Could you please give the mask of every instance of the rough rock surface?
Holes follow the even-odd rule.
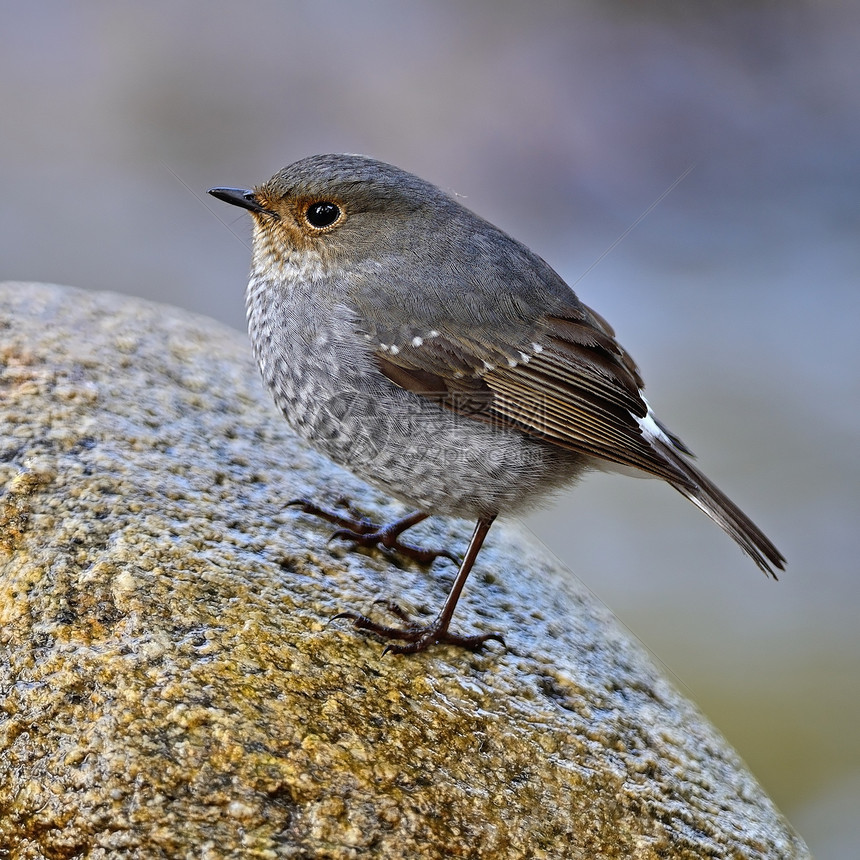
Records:
[[[453,858],[800,858],[810,854],[717,732],[679,695],[609,615],[542,551],[511,528],[495,527],[455,617],[458,630],[501,630],[508,648],[492,643],[479,655],[443,646],[409,658],[381,656],[382,645],[330,617],[344,607],[379,613],[373,599],[388,595],[419,616],[439,608],[454,569],[445,559],[428,569],[327,541],[331,527],[284,504],[299,494],[330,501],[345,497],[371,518],[390,517],[401,509],[309,451],[292,436],[262,390],[244,337],[209,320],[135,299],[19,282],[0,289],[0,858]],[[413,530],[426,544],[465,545],[469,524],[431,521]]]

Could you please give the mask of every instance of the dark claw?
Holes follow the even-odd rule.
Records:
[[[322,507],[309,500],[302,498],[297,498],[286,503],[287,507],[294,506],[301,507],[304,513],[316,516],[343,528],[339,530],[360,535],[364,535],[377,529],[376,525],[367,518],[354,518]]]
[[[389,527],[397,523],[375,528],[366,532],[361,532],[348,527],[340,528],[333,532],[329,540],[340,538],[351,541],[363,547],[372,548],[378,546],[385,550],[392,550],[420,564],[429,564],[439,557],[445,557],[457,563],[459,559],[450,551],[425,548],[400,541],[396,535],[400,534]]]
[[[485,642],[492,639],[499,642],[506,648],[503,637],[497,633],[478,634],[469,636],[456,634],[442,628],[438,620],[426,626],[422,626],[412,623],[403,628],[398,628],[380,624],[362,614],[349,611],[345,611],[335,615],[332,620],[339,619],[349,619],[358,630],[372,633],[384,639],[399,640],[395,642],[389,641],[383,651],[383,656],[389,652],[397,654],[413,654],[423,651],[435,644],[450,644],[475,652],[480,651]],[[406,622],[407,617],[395,603],[396,613]]]
[[[374,601],[374,605],[383,605],[389,612],[397,617],[404,622],[409,622],[409,616],[395,601],[380,598]]]
[[[503,637],[497,633],[492,633],[467,636],[455,634],[445,631],[441,633],[434,631],[433,624],[424,629],[425,633],[419,638],[404,644],[388,643],[383,650],[383,656],[389,652],[397,654],[411,654],[420,652],[435,644],[445,644],[454,645],[476,653],[481,650],[486,641],[491,639],[497,641],[506,647]]]
[[[443,557],[459,564],[459,558],[446,549],[437,550],[419,547],[399,540],[399,536],[410,527],[425,519],[427,515],[420,512],[416,512],[393,522],[380,526],[364,518],[352,518],[321,507],[306,499],[300,498],[289,501],[287,506],[300,506],[305,513],[322,518],[340,527],[331,536],[329,540],[340,538],[345,539],[364,547],[372,548],[377,546],[385,550],[392,550],[420,564],[431,564],[436,558]]]

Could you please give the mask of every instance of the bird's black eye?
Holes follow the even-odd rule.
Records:
[[[321,201],[310,204],[305,213],[305,217],[309,225],[317,229],[323,229],[328,227],[335,223],[341,216],[341,209],[334,203],[327,201]]]

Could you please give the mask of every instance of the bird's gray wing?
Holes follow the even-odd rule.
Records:
[[[480,326],[439,326],[396,343],[381,341],[374,354],[378,367],[387,378],[403,388],[429,398],[465,416],[516,429],[562,447],[663,478],[725,530],[765,573],[775,576],[774,569],[784,568],[784,558],[768,538],[737,506],[687,459],[691,452],[654,417],[641,392],[642,382],[635,364],[615,340],[611,327],[585,306],[577,303],[565,311],[540,316],[529,325],[493,326],[492,331]]]
[[[635,364],[614,339],[612,329],[591,310],[580,304],[570,307],[564,315],[545,314],[527,324],[496,325],[491,332],[478,325],[454,327],[451,323],[390,343],[380,340],[374,355],[380,371],[398,385],[413,392],[438,399],[444,406],[474,419],[516,429],[565,448],[625,466],[630,466],[674,482],[686,483],[685,475],[654,448],[638,423],[649,413],[641,392],[642,382]]]

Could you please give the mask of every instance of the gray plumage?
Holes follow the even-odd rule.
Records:
[[[296,162],[253,191],[213,188],[215,196],[250,210],[254,222],[253,257],[247,300],[250,336],[266,384],[291,426],[331,459],[420,511],[490,521],[497,515],[527,511],[589,468],[634,469],[666,480],[713,519],[769,574],[783,567],[783,557],[749,518],[691,464],[689,450],[657,421],[644,398],[637,366],[617,343],[610,325],[584,304],[545,261],[429,183],[395,167],[360,156],[321,155]]]

